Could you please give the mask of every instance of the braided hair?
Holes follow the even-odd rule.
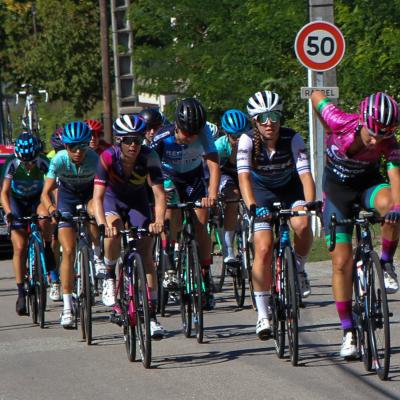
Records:
[[[260,132],[259,131],[254,120],[252,120],[253,130],[253,145],[252,160],[253,168],[256,168],[258,164],[257,159],[261,153],[261,150],[263,145]]]

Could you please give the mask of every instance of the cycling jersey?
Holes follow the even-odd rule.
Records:
[[[87,192],[90,187],[92,187],[97,168],[98,160],[99,158],[95,151],[89,148],[86,151],[85,157],[80,165],[75,164],[69,156],[67,150],[60,150],[51,161],[47,177],[58,181],[60,186],[65,189],[74,193]]]
[[[122,159],[121,160],[122,153],[119,146],[113,146],[103,152],[100,158],[95,179],[95,185],[100,185],[107,186],[107,190],[110,190],[116,194],[118,198],[123,199],[128,203],[135,202],[139,190],[144,189],[147,182],[147,176],[149,176],[153,185],[163,184],[163,180],[160,162],[158,155],[147,146],[142,146],[138,155],[132,172],[130,176],[126,177],[123,170]]]
[[[361,128],[359,124],[359,114],[349,114],[344,112],[336,105],[328,101],[323,101],[318,105],[318,110],[329,129],[325,137],[326,146],[327,162],[325,169],[327,176],[338,182],[359,182],[363,179],[375,174],[379,170],[380,160],[383,155],[388,163],[388,168],[400,167],[400,151],[398,143],[395,137],[388,138],[379,142],[373,147],[365,147],[356,154],[349,157],[347,151],[352,143],[353,143]]]
[[[97,147],[95,151],[99,156],[106,150],[112,146],[111,144],[102,139],[100,139]]]
[[[46,157],[50,160],[58,153],[53,149],[54,150],[49,151],[46,155]]]
[[[235,178],[237,181],[237,174],[236,159],[234,163],[229,160],[232,155],[232,147],[226,134],[215,141],[215,145],[217,149],[219,157],[219,162],[222,174],[225,174]]]
[[[217,153],[214,141],[212,137],[211,131],[207,125],[200,134],[199,133],[197,140],[190,144],[177,144],[175,136],[175,124],[172,124],[161,130],[153,140],[151,146],[159,155],[162,165],[162,169],[167,175],[174,176],[180,175],[192,172],[202,165],[203,156],[206,156],[213,153]]]
[[[299,133],[297,133],[293,130],[288,128],[280,128],[279,135],[275,151],[269,153],[265,147],[261,145],[261,151],[256,160],[256,165],[253,166],[252,156],[253,154],[253,131],[242,134],[239,140],[237,160],[237,168],[238,174],[246,172],[250,172],[253,180],[268,188],[279,188],[285,186],[295,177],[310,171],[309,163],[305,144]]]
[[[49,169],[49,160],[43,155],[39,155],[32,169],[28,171],[20,160],[14,156],[11,156],[6,162],[3,173],[5,178],[11,180],[11,190],[12,196],[21,199],[40,197],[44,183],[44,178]]]

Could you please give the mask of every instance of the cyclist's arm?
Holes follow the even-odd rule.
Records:
[[[396,167],[395,167],[388,170],[388,175],[391,186],[391,190],[393,203],[394,206],[399,206],[400,204],[400,168]]]
[[[252,149],[253,143],[251,138],[244,134],[239,139],[237,155],[237,167],[240,191],[243,199],[248,209],[249,209],[251,204],[256,204],[256,200],[254,194],[252,184],[251,172],[252,166]]]
[[[307,172],[300,175],[299,175],[303,188],[305,199],[306,202],[310,202],[315,201],[316,192],[315,188],[315,184],[311,173]]]
[[[155,201],[155,223],[163,224],[165,219],[166,207],[166,197],[163,184],[159,184],[151,186],[154,195]]]
[[[323,118],[321,116],[321,111],[325,102],[330,102],[330,101],[323,93],[323,92],[318,91],[314,91],[311,96],[310,98],[314,109],[315,110],[320,121],[324,127],[325,130],[330,131],[330,129]]]
[[[48,211],[50,213],[56,210],[56,208],[52,201],[51,194],[52,191],[57,187],[56,183],[56,179],[47,177],[45,180],[44,185],[41,196],[41,201],[42,203]]]
[[[11,191],[11,180],[7,178],[4,178],[2,185],[1,194],[1,203],[3,207],[5,214],[9,214],[11,211],[10,201],[9,198]]]
[[[217,198],[220,179],[221,171],[220,173],[218,153],[211,153],[205,156],[205,158],[209,169],[210,177],[208,191],[208,197],[211,198],[215,199]]]
[[[93,205],[94,215],[96,219],[98,225],[103,225],[107,226],[103,203],[106,190],[106,186],[104,185],[95,184],[94,186],[93,199]]]

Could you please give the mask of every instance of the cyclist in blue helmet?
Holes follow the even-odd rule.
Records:
[[[89,144],[92,134],[88,125],[82,122],[70,122],[63,127],[62,138],[65,148],[57,153],[50,163],[49,171],[46,178],[42,194],[42,201],[49,212],[54,215],[60,215],[64,217],[70,217],[75,214],[77,205],[83,204],[87,206],[89,214],[93,214],[91,205],[91,201],[93,193],[94,179],[97,167],[98,159],[96,152],[89,148]],[[63,254],[61,264],[61,281],[63,292],[64,309],[61,318],[61,325],[65,328],[71,328],[74,323],[74,318],[72,306],[73,272],[73,266],[75,255],[76,231],[72,221],[61,220],[58,225],[58,237],[60,241]],[[99,235],[97,225],[90,223],[90,230],[95,249],[95,262],[96,268],[99,263],[102,268],[102,263],[99,257],[100,251],[98,239]],[[57,201],[54,205],[51,193],[58,186]]]
[[[106,272],[103,289],[103,303],[108,306],[113,306],[115,302],[115,267],[121,251],[121,241],[118,233],[123,227],[122,215],[127,215],[132,226],[148,228],[150,232],[157,234],[162,233],[164,220],[166,204],[160,161],[157,153],[146,146],[142,146],[145,139],[146,127],[144,120],[137,116],[123,115],[116,120],[113,126],[113,132],[116,144],[105,151],[101,154],[96,176],[93,198],[96,219],[99,225],[104,225],[107,238],[105,242],[105,256]],[[150,317],[150,328],[152,338],[161,339],[164,335],[164,328],[157,322],[156,315],[158,293],[157,284],[157,278],[152,255],[153,241],[151,237],[144,237],[138,241],[138,248],[146,271],[152,305]],[[155,213],[153,220],[151,213],[148,196],[148,183],[154,195]]]
[[[250,129],[246,115],[242,111],[235,109],[230,109],[225,112],[221,119],[221,127],[224,135],[217,139],[215,143],[219,156],[221,172],[221,177],[219,189],[219,193],[224,199],[233,200],[240,200],[240,192],[238,186],[238,180],[236,162],[238,143],[241,134]],[[236,226],[238,209],[238,203],[226,203],[224,209],[224,243],[223,247],[224,253],[224,262],[234,269],[236,258],[234,252],[233,243]]]
[[[19,135],[15,143],[15,154],[7,159],[3,172],[4,178],[1,193],[1,202],[5,212],[5,218],[11,229],[11,239],[13,246],[13,262],[18,292],[16,311],[18,315],[26,315],[27,311],[24,287],[24,273],[26,265],[28,238],[27,223],[20,219],[37,213],[42,216],[48,215],[47,209],[39,202],[45,175],[48,171],[49,165],[48,159],[40,153],[40,146],[39,139],[30,133],[24,133]],[[49,271],[54,268],[54,257],[51,248],[51,227],[48,221],[40,220],[45,246],[46,267]]]

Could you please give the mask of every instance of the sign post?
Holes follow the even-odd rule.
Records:
[[[295,49],[296,55],[300,63],[308,69],[308,88],[301,88],[301,98],[309,98],[313,90],[320,90],[324,91],[327,97],[336,98],[340,95],[337,87],[324,87],[324,72],[333,69],[340,62],[344,55],[345,49],[345,40],[340,30],[332,23],[320,20],[316,20],[309,23],[302,27],[298,33],[295,40]],[[309,99],[309,112],[310,154],[311,170],[316,186],[316,191],[317,199],[322,199],[322,178],[324,166],[324,143],[323,139],[324,133],[323,126],[317,118]],[[314,233],[320,233],[321,228],[319,220],[315,220],[313,224],[313,229]]]

